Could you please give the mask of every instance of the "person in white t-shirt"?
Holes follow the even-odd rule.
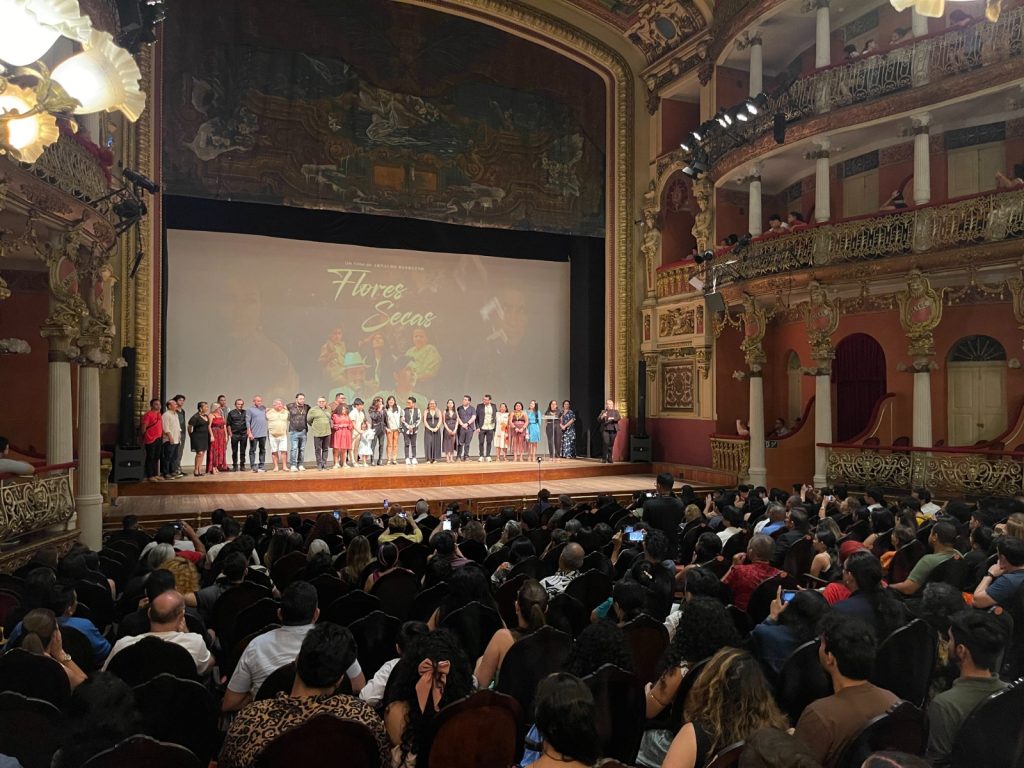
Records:
[[[111,651],[102,669],[106,670],[111,660],[121,651],[148,637],[156,637],[164,641],[179,645],[189,652],[195,662],[197,673],[201,675],[205,673],[213,666],[214,660],[201,635],[188,632],[185,617],[185,599],[179,592],[172,590],[163,593],[154,598],[149,606],[150,631],[144,634],[124,637],[117,641]]]
[[[6,437],[0,436],[0,474],[4,474],[29,475],[34,474],[35,469],[31,464],[24,462],[7,458],[9,447],[9,441]]]
[[[913,496],[920,502],[920,515],[929,519],[933,519],[942,508],[932,501],[932,496],[929,490],[925,488],[918,488],[913,492]]]
[[[177,450],[181,440],[181,425],[177,412],[179,406],[177,400],[169,400],[166,404],[166,409],[161,418],[163,433],[163,453],[161,466],[165,469],[164,479],[173,479],[184,476],[180,470],[172,473],[170,468],[175,466],[174,462],[177,455]]]

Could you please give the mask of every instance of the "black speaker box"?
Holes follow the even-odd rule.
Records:
[[[647,363],[642,357],[638,362],[637,385],[637,407],[634,434],[642,437],[646,437],[647,390]]]
[[[138,446],[118,446],[114,449],[110,482],[117,484],[135,482],[141,482],[144,478],[145,449]]]

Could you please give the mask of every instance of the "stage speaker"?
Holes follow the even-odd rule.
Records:
[[[641,436],[633,435],[630,439],[630,462],[647,462],[651,461],[651,438],[647,436]]]
[[[717,292],[705,294],[706,307],[710,315],[711,314],[716,314],[720,312],[725,312],[726,308],[724,300],[720,293]]]
[[[127,446],[119,445],[114,449],[110,482],[117,484],[136,482],[141,482],[144,478],[144,472],[145,450],[139,446]]]
[[[122,446],[136,446],[138,442],[138,435],[135,422],[136,382],[136,366],[137,362],[136,351],[133,347],[122,347],[122,356],[128,364],[121,371],[120,391],[118,415],[118,444]]]
[[[635,422],[636,426],[632,434],[642,437],[646,437],[647,388],[647,366],[646,361],[642,358],[638,361],[637,384],[637,409]]]
[[[775,114],[773,121],[773,138],[777,144],[784,144],[786,139],[787,121],[785,114],[781,112]]]

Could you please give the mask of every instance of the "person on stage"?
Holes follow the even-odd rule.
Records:
[[[462,461],[467,461],[469,456],[469,449],[472,436],[476,429],[476,410],[472,405],[472,401],[469,395],[464,395],[462,402],[458,409],[458,459]]]
[[[168,480],[180,477],[183,473],[173,471],[178,448],[181,442],[182,434],[177,412],[178,402],[173,399],[166,403],[166,409],[161,418],[163,433],[162,443],[163,449],[162,466],[164,479]]]
[[[528,460],[532,462],[537,460],[537,450],[540,439],[540,425],[541,421],[539,411],[539,406],[536,400],[531,400],[527,409],[528,423],[527,442],[528,440]]]
[[[353,436],[353,422],[347,405],[342,404],[332,413],[332,443],[334,462],[333,469],[343,468],[347,465],[353,467],[354,465],[351,460],[351,452]]]
[[[562,432],[562,443],[561,450],[562,458],[572,459],[576,457],[576,416],[569,400],[564,400],[562,404],[562,414],[560,423]]]
[[[401,411],[397,404],[395,396],[391,395],[387,397],[384,411],[385,417],[387,448],[387,458],[390,464],[394,466],[397,462],[398,446],[398,437],[401,430]]]
[[[176,415],[178,419],[179,423],[181,438],[177,446],[172,472],[177,475],[183,476],[184,474],[181,469],[181,462],[183,457],[184,447],[184,438],[186,434],[186,418],[184,410],[186,401],[184,394],[178,394],[173,398],[177,404]]]
[[[612,451],[615,439],[618,429],[618,424],[621,418],[620,412],[614,408],[614,401],[610,399],[606,401],[605,408],[599,415],[598,419],[602,434],[603,446],[603,456],[602,463],[612,463]]]
[[[253,400],[253,405],[246,410],[246,418],[247,434],[249,442],[249,463],[253,472],[265,472],[266,445],[268,432],[268,428],[266,412],[266,407],[262,405],[262,396],[256,396]],[[259,464],[256,463],[256,457],[257,447],[259,454]]]
[[[307,414],[307,424],[309,428],[309,433],[313,438],[315,457],[318,470],[322,471],[327,468],[328,456],[328,451],[332,434],[332,414],[327,405],[326,397],[320,397],[317,401],[317,405],[309,410]]]
[[[526,450],[528,417],[523,408],[523,402],[517,401],[514,405],[510,420],[511,427],[510,438],[511,448],[514,462],[522,461]]]
[[[239,398],[234,401],[234,409],[228,412],[226,419],[226,425],[231,435],[231,446],[233,462],[231,471],[236,472],[240,470],[245,472],[245,460],[248,440],[247,417],[243,399]]]
[[[445,460],[450,463],[455,460],[455,454],[458,430],[458,414],[454,400],[448,399],[446,403],[446,407],[443,413],[442,449]]]
[[[509,438],[509,425],[510,416],[506,402],[502,402],[498,408],[494,438],[495,447],[498,461],[506,461]]]
[[[369,463],[373,466],[375,457],[376,467],[384,464],[384,454],[386,439],[386,419],[383,404],[383,398],[375,397],[372,401],[368,416],[371,433],[371,450]]]
[[[305,394],[300,392],[296,394],[294,402],[288,404],[287,409],[289,415],[288,422],[288,437],[289,443],[288,464],[291,472],[304,471],[304,449],[308,429],[307,418],[310,406],[305,403]]]
[[[492,403],[490,394],[484,394],[482,403],[476,407],[476,423],[479,429],[478,440],[478,462],[491,461],[491,453],[496,425],[497,407]]]
[[[352,466],[359,466],[359,453],[361,446],[363,433],[368,427],[368,423],[364,409],[364,402],[360,397],[355,397],[352,406],[349,411],[349,415],[353,422],[352,439],[351,458],[353,462]]]
[[[361,398],[357,397],[354,402],[353,420],[355,425],[353,435],[353,452],[356,456],[358,466],[365,468],[372,465],[373,440],[374,436],[369,417],[364,409],[365,405]],[[356,440],[356,429],[358,429],[358,444]]]
[[[157,398],[150,401],[150,410],[143,414],[140,424],[141,441],[145,449],[145,478],[150,481],[162,481],[160,474],[160,458],[163,446],[162,407],[161,401]]]
[[[187,429],[192,449],[195,455],[194,466],[194,477],[201,476],[200,468],[205,468],[205,458],[210,446],[210,420],[208,403],[201,400],[198,404],[198,409],[188,422]]]
[[[226,424],[225,411],[221,401],[226,399],[222,394],[218,399],[218,407],[210,411],[210,432],[211,438],[209,451],[207,457],[207,472],[214,474],[227,470],[226,455],[228,440],[228,430]]]
[[[547,408],[543,415],[549,454],[549,459],[557,459],[561,458],[561,413],[557,401],[553,399],[549,403]]]
[[[272,471],[287,471],[288,467],[287,461],[288,451],[288,432],[289,414],[281,399],[275,399],[271,408],[267,410],[268,436],[269,447],[272,463]]]
[[[424,443],[426,460],[431,464],[435,463],[441,456],[443,421],[442,415],[437,406],[436,401],[432,399],[428,403],[427,408],[423,415],[423,421],[425,426]]]
[[[402,414],[401,424],[404,437],[405,461],[407,465],[417,465],[416,450],[416,444],[417,436],[422,417],[420,409],[416,405],[417,400],[413,395],[406,399],[406,406]]]

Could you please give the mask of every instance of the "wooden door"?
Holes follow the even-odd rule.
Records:
[[[1005,361],[948,363],[947,391],[949,446],[969,446],[981,440],[992,440],[1006,430]]]

